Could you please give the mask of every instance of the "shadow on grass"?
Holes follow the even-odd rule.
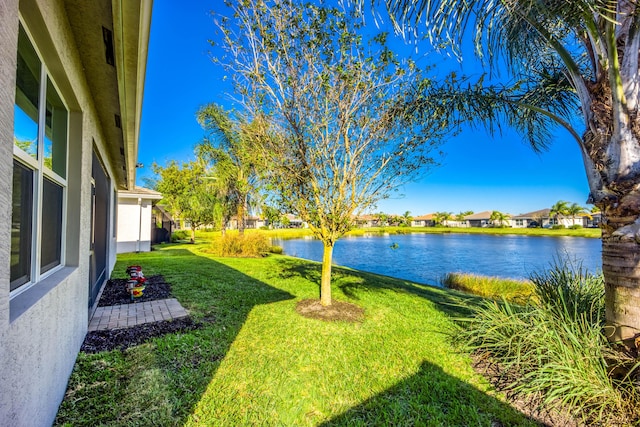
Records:
[[[371,292],[380,291],[388,291],[408,293],[427,299],[435,304],[439,310],[452,317],[466,317],[472,314],[471,306],[483,299],[478,297],[447,289],[428,285],[424,285],[404,280],[372,273],[364,272],[343,267],[332,266],[332,286],[341,290],[343,294],[349,298],[357,301],[359,292],[364,291]],[[318,291],[320,291],[321,267],[320,263],[305,260],[302,262],[297,259],[283,257],[281,262],[282,268],[280,277],[285,279],[297,276],[318,284]]]
[[[292,295],[206,257],[199,256],[191,251],[168,245],[162,249],[147,253],[119,255],[113,277],[124,277],[126,266],[134,264],[141,265],[146,276],[161,274],[172,287],[172,293],[189,312],[195,321],[202,323],[202,328],[163,336],[124,351],[117,350],[95,354],[80,354],[58,414],[55,425],[183,425],[204,393],[254,306],[292,299]]]
[[[371,398],[322,424],[323,427],[338,426],[395,426],[402,425],[467,426],[471,425],[496,427],[507,426],[539,425],[509,405],[478,390],[471,385],[449,375],[437,366],[426,361],[421,364],[419,372],[385,391]]]

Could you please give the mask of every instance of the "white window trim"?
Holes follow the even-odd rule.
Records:
[[[67,130],[66,134],[65,167],[65,176],[68,177],[69,167],[68,161],[69,153],[69,146],[70,110],[68,105],[48,70],[38,46],[33,42],[33,37],[21,18],[20,23],[25,32],[41,63],[38,113],[37,154],[37,160],[14,144],[13,149],[14,158],[33,171],[34,188],[32,198],[34,217],[31,221],[31,255],[30,280],[9,293],[10,300],[25,292],[43,280],[64,268],[66,264],[67,196],[67,180],[48,168],[44,164],[44,143],[46,126],[42,125],[46,122],[46,92],[49,81],[59,96],[67,112],[66,124]],[[60,264],[42,273],[41,268],[42,226],[42,216],[44,208],[42,204],[43,182],[45,177],[62,187],[62,212],[60,258]]]

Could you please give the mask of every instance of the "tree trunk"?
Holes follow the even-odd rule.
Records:
[[[195,227],[191,227],[191,234],[190,243],[195,243],[195,231],[196,231]]]
[[[239,235],[243,235],[244,233],[245,227],[245,223],[244,219],[245,213],[244,205],[242,202],[238,204],[237,209],[237,222]]]
[[[605,279],[605,298],[607,329],[607,334],[611,341],[621,341],[629,348],[636,347],[634,340],[640,333],[640,211],[637,203],[630,204],[627,200],[632,199],[640,200],[640,198],[627,196],[621,202],[605,208],[603,212],[602,243],[603,272]]]
[[[596,115],[587,128],[584,138],[585,167],[591,192],[588,201],[599,207],[602,214],[602,269],[605,281],[606,333],[610,341],[621,342],[628,348],[636,348],[635,339],[640,336],[640,160],[640,144],[637,124],[618,122],[615,126],[608,112],[610,108],[610,99],[598,101],[609,108],[601,108],[605,112],[600,118]]]
[[[333,245],[329,245],[325,244],[324,246],[322,266],[321,282],[320,291],[320,299],[321,305],[326,306],[330,306],[332,302],[331,293],[331,279],[332,259]]]

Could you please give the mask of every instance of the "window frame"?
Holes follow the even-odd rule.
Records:
[[[13,159],[33,173],[33,184],[31,190],[32,213],[31,222],[30,274],[29,280],[10,291],[10,299],[14,298],[63,268],[66,263],[67,212],[68,190],[69,156],[70,110],[69,105],[43,59],[43,56],[23,20],[20,18],[20,27],[24,32],[40,63],[40,73],[37,129],[37,159],[13,143]],[[45,164],[45,150],[47,102],[47,90],[49,86],[55,91],[66,111],[65,154],[64,177],[53,171],[54,167],[49,168]],[[61,188],[62,198],[60,202],[62,206],[60,229],[60,258],[58,264],[47,269],[48,266],[41,266],[42,256],[42,241],[43,215],[46,209],[43,203],[44,182],[45,178]],[[14,136],[16,122],[14,117]]]

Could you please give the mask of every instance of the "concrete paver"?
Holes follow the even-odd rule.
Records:
[[[94,331],[129,327],[161,320],[170,320],[188,316],[188,313],[175,298],[168,299],[149,301],[138,303],[126,304],[104,307],[98,307],[94,313],[89,325],[89,332]]]

